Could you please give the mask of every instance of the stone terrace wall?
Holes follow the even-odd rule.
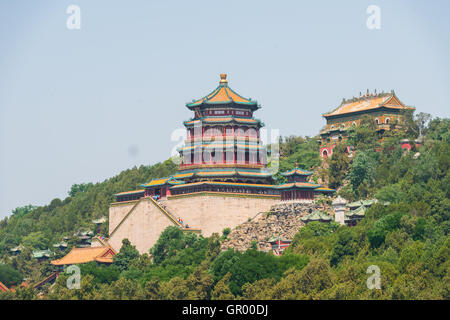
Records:
[[[150,248],[154,245],[165,228],[175,224],[165,215],[149,200],[142,199],[142,200],[135,202],[136,207],[122,206],[119,212],[116,205],[110,208],[110,220],[113,213],[122,216],[126,209],[133,210],[130,214],[126,213],[127,217],[120,222],[114,229],[110,229],[110,238],[107,242],[117,251],[119,251],[122,245],[122,240],[127,237],[140,253],[148,253]]]
[[[325,211],[331,215],[333,214],[330,206],[321,204],[288,202],[281,202],[271,207],[269,214],[265,213],[261,213],[251,221],[240,224],[236,229],[232,230],[222,245],[222,251],[230,248],[234,248],[240,251],[244,251],[251,247],[252,241],[257,241],[257,246],[259,250],[266,251],[271,251],[271,245],[266,241],[273,235],[280,235],[283,240],[292,240],[294,236],[304,224],[300,219],[314,210],[320,210]]]
[[[134,200],[136,201],[119,202],[113,203],[110,205],[109,212],[109,233],[110,233],[115,229],[128,213],[138,202],[138,200]]]
[[[186,197],[171,197],[163,203],[172,214],[184,220],[184,225],[188,224],[190,227],[201,229],[201,234],[206,237],[216,232],[221,235],[223,230],[228,227],[232,228],[247,221],[261,212],[268,212],[273,205],[279,202],[279,197],[254,197],[247,195],[241,195],[237,196],[229,195],[213,195],[206,193],[198,195]]]
[[[181,218],[184,222],[184,226],[188,225],[192,228],[201,229],[201,234],[206,237],[215,232],[222,234],[223,228],[232,228],[254,217],[260,212],[268,212],[273,205],[279,202],[279,197],[268,197],[244,195],[227,195],[202,193],[197,195],[183,196],[179,197],[173,196],[166,200],[161,200],[160,203],[176,218]],[[124,203],[112,203],[109,212],[109,228],[110,236],[109,243],[118,252],[124,238],[128,238],[133,245],[142,253],[147,252],[155,244],[161,233],[167,226],[174,225],[150,200],[143,199]]]

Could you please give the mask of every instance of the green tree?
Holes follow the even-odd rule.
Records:
[[[358,243],[351,230],[344,228],[339,229],[337,240],[334,245],[332,253],[330,258],[330,262],[331,266],[335,266],[341,262],[345,256],[354,256],[358,251]]]
[[[8,265],[4,264],[0,264],[0,281],[8,287],[12,285],[17,285],[21,284],[23,277],[23,275],[12,267]]]
[[[120,271],[124,271],[128,269],[132,261],[139,258],[139,253],[135,246],[131,245],[130,241],[127,239],[123,239],[122,242],[122,246],[118,254],[116,254],[113,258],[113,263]]]
[[[211,296],[211,300],[234,300],[235,298],[230,289],[228,284],[230,280],[231,275],[232,274],[228,273],[220,280],[219,280],[212,291]]]
[[[349,173],[349,179],[353,189],[359,196],[364,197],[368,196],[370,188],[373,186],[375,178],[376,167],[377,163],[374,154],[374,152],[370,151],[363,152],[357,151],[352,163]]]
[[[331,188],[336,189],[342,185],[345,179],[349,166],[349,161],[346,144],[340,143],[334,147],[332,156],[329,163],[328,175],[329,185]]]
[[[365,115],[361,117],[359,125],[355,127],[352,127],[349,133],[348,143],[356,148],[355,149],[360,151],[373,150],[379,147],[379,140],[380,136],[378,136],[376,129],[377,126],[374,117]]]
[[[120,279],[114,282],[108,287],[104,287],[102,294],[99,298],[105,298],[109,300],[141,300],[144,298],[145,294],[143,289],[137,280],[126,279],[121,277]]]
[[[160,282],[159,278],[153,278],[145,283],[144,293],[145,295],[145,299],[150,300],[158,300],[163,299],[163,298],[160,287]]]
[[[86,192],[89,188],[93,186],[93,184],[91,183],[83,184],[83,183],[81,184],[74,184],[72,185],[70,190],[68,193],[70,197],[74,197],[77,193],[82,193]]]
[[[385,241],[386,237],[389,232],[399,228],[400,226],[400,221],[402,214],[400,213],[394,213],[387,215],[376,221],[372,228],[368,232],[368,239],[370,243],[373,248],[377,248],[382,245]]]
[[[88,275],[88,274],[93,276],[93,285],[104,284],[109,284],[119,279],[120,274],[120,270],[118,266],[114,265],[106,266],[99,266],[94,262],[90,262],[85,264],[80,265],[80,270],[82,275]]]

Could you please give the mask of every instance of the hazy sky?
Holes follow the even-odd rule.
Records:
[[[134,165],[151,164],[167,159],[174,144],[170,138],[171,133],[192,116],[185,103],[208,93],[218,85],[219,73],[227,73],[230,86],[242,95],[257,100],[263,107],[254,115],[263,120],[268,129],[279,129],[282,135],[315,135],[326,122],[320,115],[338,106],[343,97],[351,98],[367,88],[388,91],[393,89],[404,103],[434,116],[448,117],[450,96],[450,1],[420,1],[261,1],[114,1],[108,0],[38,1],[0,0],[0,218],[9,214],[13,208],[27,204],[44,205],[56,197],[65,198],[71,184],[102,181]],[[71,3],[81,8],[81,30],[69,30],[65,24],[70,15],[65,11]],[[368,5],[377,5],[381,10],[381,29],[367,29]]]

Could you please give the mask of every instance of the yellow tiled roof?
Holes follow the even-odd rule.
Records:
[[[146,186],[150,186],[155,185],[163,184],[169,180],[169,178],[162,178],[164,179],[159,179],[150,181]]]
[[[327,187],[320,187],[314,190],[317,191],[327,191],[334,192],[335,190],[336,189],[332,189]]]
[[[51,261],[51,264],[56,265],[68,265],[85,263],[89,262],[94,261],[105,263],[113,263],[113,257],[116,253],[112,248],[108,246],[102,247],[74,248],[65,256],[63,258]]]
[[[198,106],[204,103],[215,104],[228,103],[233,102],[247,104],[257,104],[256,101],[253,101],[250,99],[245,98],[238,94],[234,91],[228,86],[228,82],[226,79],[227,74],[220,74],[220,78],[221,78],[219,86],[209,94],[202,98],[187,104],[188,106],[193,107]]]
[[[237,170],[238,174],[242,175],[253,176],[264,176],[271,175],[270,173],[266,172],[258,172],[242,171],[238,171]]]
[[[195,174],[192,172],[191,173],[187,173],[177,174],[173,175],[174,178],[182,178],[191,177]]]
[[[166,184],[166,183],[171,184],[180,184],[185,182],[177,180],[173,177],[175,176],[169,176],[171,177],[162,178],[150,181],[151,182],[142,185],[140,186],[147,187],[156,186]]]
[[[114,195],[118,196],[116,195],[122,195],[131,194],[143,192],[146,190],[142,189],[141,190],[137,190],[131,191],[121,192]]]
[[[227,84],[228,82],[226,79],[227,74],[221,74],[220,76],[221,78],[220,85],[212,92],[206,96],[191,103],[191,105],[198,105],[206,101],[211,102],[227,102],[231,101],[240,102],[244,102],[248,103],[252,100],[242,97],[229,88]]]
[[[394,92],[390,94],[384,94],[372,96],[362,96],[361,98],[353,100],[344,100],[342,104],[332,112],[324,114],[324,117],[340,115],[363,111],[371,110],[376,109],[381,107],[385,107],[397,109],[414,109],[406,106],[395,96]]]

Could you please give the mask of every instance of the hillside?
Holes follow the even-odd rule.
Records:
[[[415,127],[417,123],[406,124],[405,131],[400,133],[387,133],[381,142],[369,123],[363,123],[350,134],[350,142],[357,150],[350,159],[342,147],[337,147],[332,157],[323,165],[318,155],[318,146],[314,138],[290,137],[283,140],[280,146],[281,155],[280,170],[285,170],[297,163],[307,169],[312,169],[332,186],[338,189],[338,193],[349,200],[373,198],[390,202],[387,206],[375,204],[367,210],[364,219],[355,227],[313,222],[299,228],[289,249],[280,257],[252,249],[240,252],[232,249],[222,251],[225,237],[214,235],[208,238],[191,234],[185,234],[175,227],[166,228],[151,251],[152,258],[147,254],[140,255],[127,240],[111,266],[98,267],[94,264],[82,265],[82,290],[70,290],[65,287],[66,276],[61,274],[53,288],[44,287],[43,298],[56,299],[450,299],[450,239],[449,234],[450,196],[450,119],[433,119],[422,131],[423,146],[408,152],[400,148],[400,140],[406,137],[416,139]],[[0,281],[7,283],[17,282],[21,275],[36,280],[51,271],[46,264],[39,265],[24,253],[12,259],[7,257],[7,250],[20,243],[32,248],[44,248],[79,229],[89,228],[91,219],[105,215],[114,193],[135,188],[141,183],[157,176],[166,176],[176,169],[172,163],[166,162],[153,166],[130,169],[99,184],[74,186],[65,200],[55,199],[46,207],[17,209],[11,217],[2,221],[0,228],[0,248],[5,265],[0,268]],[[381,271],[381,288],[371,291],[366,284],[368,266],[378,266]],[[37,297],[35,290],[24,288],[15,293],[0,294],[0,299],[31,299]],[[276,232],[276,225],[269,226],[270,214],[262,225],[268,232]],[[247,234],[254,232],[251,220],[247,225]],[[298,226],[293,224],[291,229],[280,230],[287,233]],[[255,219],[254,224],[264,220]]]
[[[169,175],[175,172],[178,167],[169,160],[150,166],[144,166],[136,167],[123,171],[119,175],[98,183],[76,184],[72,186],[68,193],[68,197],[62,200],[57,198],[53,200],[46,206],[36,207],[31,205],[14,209],[11,216],[4,218],[0,223],[0,262],[8,259],[10,249],[21,244],[26,248],[24,256],[30,255],[32,250],[49,248],[55,250],[52,245],[61,241],[63,236],[72,236],[76,231],[93,230],[94,226],[91,221],[103,216],[108,217],[109,204],[114,200],[114,194],[119,192],[137,189],[139,185],[156,177]],[[48,271],[44,270],[30,274],[26,267],[19,266],[20,271],[28,278],[36,281]],[[108,223],[104,223],[101,232],[107,236]]]

